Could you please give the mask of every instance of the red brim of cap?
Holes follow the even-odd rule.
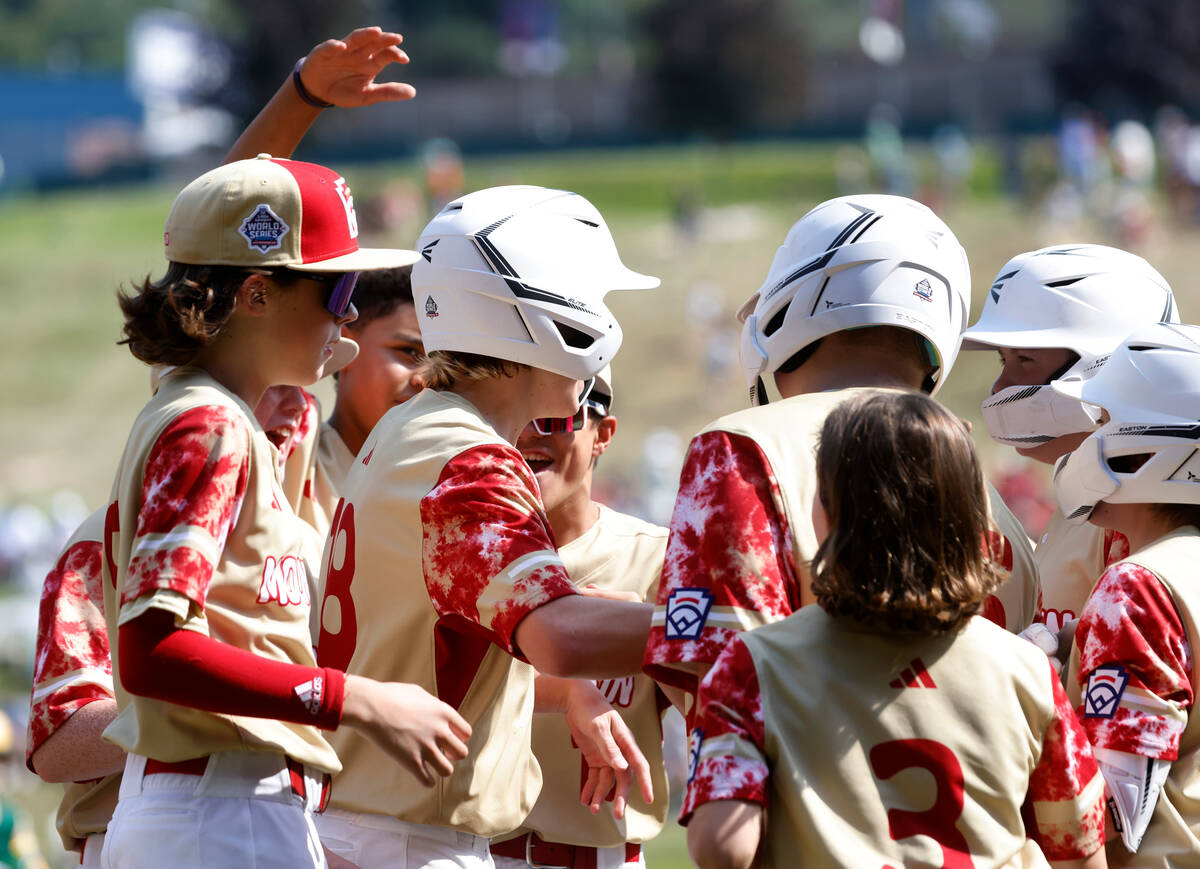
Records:
[[[413,264],[422,257],[416,251],[399,249],[361,248],[354,252],[340,256],[315,262],[288,264],[288,268],[294,271],[327,272],[361,272],[395,268]]]

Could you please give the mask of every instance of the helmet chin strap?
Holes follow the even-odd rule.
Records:
[[[578,400],[579,405],[582,405],[584,401],[588,398],[596,382],[596,377],[593,376],[583,381],[583,387]]]
[[[761,375],[756,378],[755,385],[751,386],[749,390],[750,399],[752,406],[762,406],[769,403],[769,399],[762,376]]]

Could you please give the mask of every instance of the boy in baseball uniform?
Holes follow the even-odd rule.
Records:
[[[176,198],[163,233],[169,270],[159,281],[147,280],[121,299],[129,349],[147,364],[176,365],[133,425],[105,514],[102,560],[104,603],[119,714],[104,735],[129,753],[101,858],[105,866],[159,865],[165,858],[182,865],[325,865],[311,817],[326,801],[328,779],[340,764],[321,732],[343,723],[360,729],[426,783],[450,771],[471,729],[457,713],[413,685],[388,685],[315,665],[309,633],[310,596],[299,522],[280,489],[272,447],[250,411],[270,385],[313,383],[334,354],[342,326],[356,316],[351,301],[356,272],[411,263],[413,252],[359,249],[352,195],[343,178],[323,166],[260,156],[205,172]]]
[[[408,865],[488,865],[490,837],[515,830],[533,806],[542,778],[529,744],[537,672],[536,706],[545,711],[563,711],[590,766],[585,795],[597,810],[616,772],[619,779],[613,810],[620,816],[632,778],[626,757],[632,758],[645,801],[653,799],[645,763],[627,728],[591,681],[563,677],[609,678],[637,673],[650,617],[650,605],[580,596],[558,555],[533,474],[514,445],[531,418],[574,416],[599,372],[620,347],[621,329],[603,301],[609,290],[652,289],[659,281],[623,266],[602,215],[580,195],[545,188],[518,186],[477,191],[448,203],[421,234],[412,280],[428,362],[420,374],[428,389],[385,415],[368,437],[351,468],[327,543],[319,642],[321,661],[380,678],[413,680],[457,708],[474,727],[467,759],[438,791],[420,793],[402,778],[380,780],[378,751],[365,740],[338,737],[334,744],[344,765],[330,813],[321,819],[321,835],[330,850],[363,867],[393,865],[397,847],[405,847]]]
[[[989,432],[995,441],[1014,447],[1020,455],[1053,465],[1099,426],[1099,410],[1051,389],[1051,380],[1091,378],[1127,334],[1142,325],[1179,321],[1173,293],[1166,281],[1146,260],[1122,250],[1095,244],[1063,244],[1021,254],[1002,266],[989,290],[980,317],[964,334],[963,350],[992,350],[999,354],[1001,370],[981,408]],[[1054,635],[1077,619],[1091,589],[1106,566],[1128,554],[1127,541],[1116,531],[1089,524],[1071,524],[1056,510],[1041,536],[1034,554],[1042,584],[1042,603],[1037,619]]]
[[[817,548],[812,523],[814,442],[824,417],[840,402],[864,389],[917,390],[934,395],[953,365],[969,306],[969,276],[966,254],[948,227],[924,205],[899,196],[859,195],[829,200],[806,214],[790,229],[761,288],[742,308],[742,360],[755,406],[718,419],[693,439],[685,458],[645,664],[651,677],[694,693],[700,678],[733,635],[779,619],[812,602],[807,566]],[[990,556],[1009,577],[986,602],[987,617],[1016,632],[1029,625],[1037,611],[1038,589],[1028,539],[998,496],[989,488],[993,523],[986,538]],[[771,382],[784,399],[766,403]]]
[[[643,865],[642,844],[658,834],[666,818],[669,794],[662,749],[662,715],[667,703],[653,681],[641,674],[603,680],[598,686],[633,733],[649,764],[655,800],[651,804],[633,795],[621,819],[608,812],[593,813],[579,802],[582,758],[560,716],[536,715],[533,722],[532,745],[543,775],[542,789],[531,813],[514,833],[497,836],[490,847],[498,869],[589,864],[601,869]],[[611,443],[619,422],[612,409],[614,396],[611,366],[598,373],[593,389],[573,419],[535,420],[522,433],[516,445],[535,475],[563,563],[576,587],[603,594],[626,595],[638,601],[653,600],[661,569],[668,530],[611,509],[592,498],[592,470]]]
[[[1059,379],[1051,385],[1065,396],[1105,410],[1104,424],[1056,464],[1055,491],[1066,519],[1116,530],[1128,540],[1130,553],[1104,570],[1081,611],[1066,686],[1108,785],[1111,826],[1107,849],[1109,865],[1137,867],[1191,866],[1200,858],[1200,723],[1194,713],[1198,682],[1195,658],[1200,597],[1195,577],[1200,543],[1200,326],[1161,323],[1134,331],[1089,380]]]
[[[27,766],[45,780],[66,785],[55,822],[65,849],[79,852],[81,866],[99,867],[105,831],[115,806],[126,752],[100,736],[117,715],[107,631],[103,613],[101,568],[104,510],[90,515],[74,532],[44,582],[41,597],[27,745]],[[269,387],[255,409],[255,416],[267,437],[284,458],[307,406],[302,389],[290,386]],[[343,350],[328,363],[336,366],[353,351]],[[160,371],[151,376],[154,391],[167,372]]]
[[[977,614],[999,577],[977,543],[989,522],[979,458],[962,422],[934,400],[912,391],[855,395],[826,415],[819,438],[814,525],[818,540],[810,588],[818,604],[732,639],[702,683],[692,741],[693,766],[683,810],[691,855],[700,867],[883,866],[1103,867],[1103,780],[1056,673],[1041,652]]]

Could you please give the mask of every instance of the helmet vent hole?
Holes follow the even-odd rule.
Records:
[[[770,337],[782,327],[787,312],[790,307],[790,303],[776,312],[764,326],[763,331],[764,337]]]
[[[1144,465],[1154,455],[1149,453],[1143,453],[1139,454],[1130,454],[1111,457],[1106,460],[1109,467],[1113,472],[1128,474],[1134,473]]]
[[[1084,279],[1084,276],[1079,276],[1077,277],[1069,278],[1057,281],[1045,283],[1045,286],[1052,288],[1058,288],[1070,286]]]
[[[583,350],[589,348],[596,340],[593,336],[580,330],[559,322],[554,323],[561,336],[565,344],[571,348]]]

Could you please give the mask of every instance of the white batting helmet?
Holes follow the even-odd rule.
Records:
[[[1005,264],[994,281],[978,321],[964,333],[963,350],[992,350],[1000,348],[1067,348],[1078,355],[1080,359],[1057,376],[1090,378],[1126,335],[1141,326],[1159,322],[1179,322],[1173,294],[1165,279],[1141,257],[1116,248],[1090,244],[1056,245],[1018,255]],[[982,413],[992,438],[1001,443],[1022,447],[1035,446],[1066,434],[1094,430],[1099,421],[1099,410],[1042,385],[1010,386],[984,399]]]
[[[924,205],[904,197],[874,194],[841,197],[818,205],[793,225],[776,255],[763,285],[743,306],[738,316],[742,322],[741,359],[754,404],[767,402],[762,378],[775,372],[805,347],[834,332],[871,326],[896,326],[915,332],[927,341],[936,369],[924,388],[934,394],[953,365],[969,309],[970,283],[966,253],[946,224]]]
[[[452,201],[427,225],[416,245],[422,257],[412,268],[412,288],[425,349],[470,352],[525,364],[584,381],[594,376],[615,354],[623,339],[620,327],[602,299],[611,290],[650,289],[659,286],[660,280],[625,268],[603,217],[589,201],[574,193],[531,186],[508,186],[480,190]]]
[[[1110,417],[1075,450],[1060,459],[1053,474],[1056,494],[1067,519],[1077,524],[1084,523],[1098,502],[1135,503],[1200,504],[1200,326],[1159,323],[1139,330],[1128,337],[1091,379],[1074,378],[1054,381],[1051,387],[1065,395],[1103,408]],[[1148,461],[1131,471],[1122,469],[1120,457],[1149,455]]]

